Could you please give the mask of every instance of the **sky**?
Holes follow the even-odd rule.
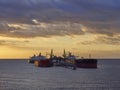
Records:
[[[70,51],[74,54],[81,57],[85,57],[87,58],[89,54],[91,54],[93,58],[120,58],[120,0],[0,0],[0,58],[28,58],[34,54],[39,54],[40,51],[44,55],[50,52],[51,49],[55,49],[54,50],[55,55],[62,55],[63,51],[63,49],[66,49],[66,51]]]

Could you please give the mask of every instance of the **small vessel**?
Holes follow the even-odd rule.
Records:
[[[64,52],[63,56],[64,62],[61,64],[66,67],[70,67],[74,70],[76,70],[76,64],[75,63],[76,57],[69,52],[69,53],[70,54],[66,55],[65,49]]]

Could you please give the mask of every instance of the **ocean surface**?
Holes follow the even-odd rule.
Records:
[[[69,68],[60,67],[56,67],[44,68],[36,67],[32,64],[30,64],[25,60],[0,60],[0,90],[120,90],[120,60],[98,60],[98,68],[96,69],[89,69],[77,68],[77,70],[73,70]]]

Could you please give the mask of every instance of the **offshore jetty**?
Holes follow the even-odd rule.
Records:
[[[59,56],[55,56],[53,53],[53,49],[51,49],[51,51],[49,55],[49,58],[46,57],[48,56],[44,56],[40,53],[38,56],[34,55],[33,56],[29,58],[28,62],[31,63],[33,63],[35,66],[40,67],[46,67],[59,66],[69,68],[73,68],[71,69],[76,70],[76,68],[97,68],[97,59],[87,58],[77,58],[74,54],[73,56],[71,52],[66,53],[65,49],[63,52],[63,55],[58,57]]]

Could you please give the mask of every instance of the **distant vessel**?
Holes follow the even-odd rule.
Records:
[[[75,59],[76,66],[80,68],[97,68],[97,59],[77,59],[76,61]]]
[[[37,57],[38,56],[34,55],[33,56],[29,58],[28,63],[34,63],[36,59],[37,60],[36,56]]]
[[[41,60],[45,60],[46,58],[46,56],[42,56],[41,53],[37,56],[35,54],[31,57],[29,58],[28,62],[30,63],[34,63],[36,61]]]
[[[64,53],[63,56],[65,60],[65,62],[69,63],[73,63],[73,64],[77,66],[75,67],[84,68],[97,68],[97,59],[92,59],[90,54],[89,57],[90,58],[86,58],[76,59],[78,58],[74,55],[73,55],[69,52],[67,56],[65,51],[64,49]]]
[[[46,60],[36,60],[34,63],[35,66],[40,67],[49,67],[53,66],[50,60],[48,59],[44,59]]]
[[[41,53],[37,56],[35,55],[31,57],[30,58],[28,61],[30,63],[34,63],[35,66],[40,67],[49,67],[53,65],[51,61],[52,54],[53,50],[51,50],[51,53],[50,58],[48,58],[45,56],[41,55]]]
[[[45,56],[41,55],[41,53],[37,56],[35,55],[31,57],[30,58],[28,61],[30,63],[34,63],[35,66],[40,67],[47,67],[56,66],[71,67],[72,67],[75,71],[76,67],[81,68],[97,68],[97,59],[92,59],[90,54],[89,57],[90,58],[78,58],[74,55],[70,54],[72,53],[70,51],[67,55],[65,49],[64,52],[62,56],[61,58],[61,56],[57,57],[58,56],[53,55],[53,50],[52,48],[50,55],[50,57],[48,58]]]

